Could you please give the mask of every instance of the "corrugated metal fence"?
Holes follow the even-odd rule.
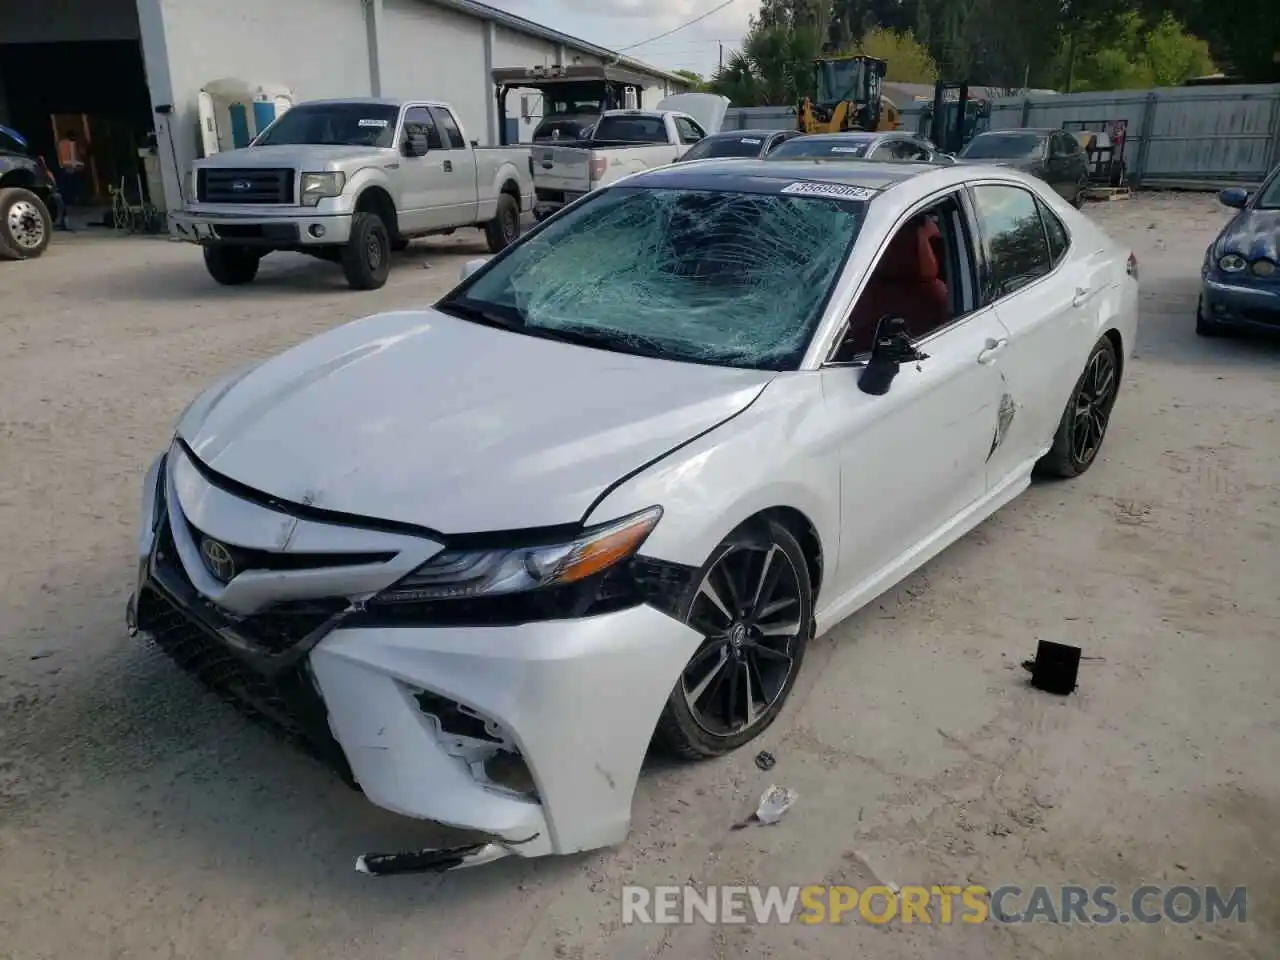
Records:
[[[1000,98],[992,102],[991,128],[1058,127],[1100,129],[1112,121],[1126,121],[1125,158],[1130,182],[1151,187],[1216,188],[1227,184],[1258,184],[1280,161],[1280,84],[1214,86]],[[726,129],[789,128],[795,124],[795,109],[790,107],[730,108],[724,124]],[[900,104],[902,129],[918,130],[922,113],[921,103]]]

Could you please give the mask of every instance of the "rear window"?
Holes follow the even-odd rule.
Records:
[[[605,116],[597,123],[593,139],[629,143],[669,143],[669,138],[664,119],[660,117],[630,116]]]
[[[1042,141],[1041,135],[1015,132],[982,134],[974,138],[962,151],[960,156],[969,159],[1026,159],[1036,155],[1040,149]]]
[[[696,144],[683,156],[687,160],[732,157],[757,157],[763,149],[765,137],[735,137],[707,138]]]
[[[836,139],[798,137],[781,145],[770,154],[770,158],[820,158],[824,157],[836,159],[847,157],[857,158],[865,156],[872,142],[868,140]]]
[[[535,129],[532,135],[533,142],[543,142],[557,140],[567,140],[572,141],[582,138],[594,122],[594,118],[583,119],[548,118],[542,121]]]

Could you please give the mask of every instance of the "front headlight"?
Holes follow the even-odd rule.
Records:
[[[446,549],[379,596],[379,600],[387,602],[421,602],[505,595],[563,586],[583,581],[633,557],[662,516],[662,508],[655,506],[616,521],[587,529],[571,539],[522,547],[475,549]]]
[[[305,206],[316,206],[321,199],[341,196],[345,183],[345,175],[340,172],[320,172],[301,174],[300,189],[301,202]]]
[[[1245,270],[1247,266],[1246,260],[1241,256],[1237,254],[1227,254],[1219,259],[1218,265],[1221,270],[1228,273],[1237,273]]]
[[[1275,275],[1277,268],[1276,263],[1267,259],[1261,259],[1254,262],[1252,266],[1252,272],[1260,278],[1269,279]]]

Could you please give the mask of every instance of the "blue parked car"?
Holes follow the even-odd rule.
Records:
[[[1222,190],[1218,197],[1223,204],[1240,211],[1223,229],[1207,250],[1202,272],[1202,290],[1197,313],[1196,332],[1203,336],[1218,336],[1235,329],[1256,329],[1280,331],[1280,167],[1276,167],[1257,191],[1251,194],[1240,187]]]

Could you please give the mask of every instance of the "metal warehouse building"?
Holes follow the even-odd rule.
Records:
[[[644,107],[685,88],[681,78],[473,0],[1,0],[0,5],[0,121],[21,130],[38,153],[53,161],[57,134],[73,128],[89,141],[93,194],[103,202],[108,185],[136,181],[138,151],[153,130],[169,208],[180,204],[180,176],[199,152],[197,96],[206,83],[224,78],[284,85],[297,101],[327,97],[373,96],[434,98],[452,103],[471,138],[486,144],[498,143],[498,116],[489,72],[496,67],[618,63],[653,80],[641,96]]]

